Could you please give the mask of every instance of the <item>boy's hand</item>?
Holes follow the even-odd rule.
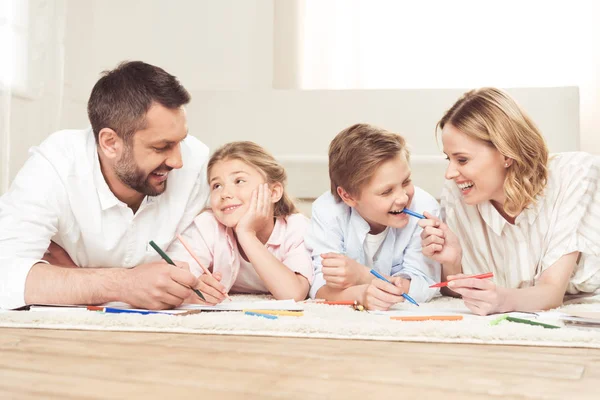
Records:
[[[373,279],[365,291],[363,301],[363,305],[369,310],[387,310],[395,304],[404,301],[402,294],[406,292],[411,282],[404,278],[398,277],[391,277],[387,279],[394,284],[391,284],[380,279]]]
[[[207,302],[203,302],[194,292],[186,299],[186,303],[191,303],[215,305],[220,303],[225,299],[225,295],[227,292],[224,286],[220,282],[222,276],[220,272],[215,272],[212,276],[207,274],[203,274],[198,277],[198,284],[196,287],[204,296]]]
[[[442,220],[426,212],[424,213],[427,219],[422,219],[418,221],[419,226],[424,229],[421,234],[422,244],[422,253],[427,257],[447,266],[460,266],[462,263],[462,250],[458,238]]]
[[[274,205],[271,199],[271,191],[268,184],[266,183],[260,185],[252,192],[250,204],[245,214],[240,219],[235,227],[235,230],[238,235],[254,235],[266,225],[273,216],[273,209]]]
[[[360,264],[354,260],[344,255],[335,253],[325,253],[321,254],[322,260],[322,270],[323,276],[328,286],[338,289],[345,289],[351,286],[368,283],[374,278],[370,274],[368,268]]]

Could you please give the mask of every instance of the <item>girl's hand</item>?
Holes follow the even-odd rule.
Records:
[[[273,208],[274,206],[271,200],[271,191],[267,183],[259,185],[252,193],[249,207],[245,214],[241,218],[236,225],[235,230],[238,235],[249,234],[254,235],[273,218]]]
[[[396,303],[403,302],[404,300],[403,294],[409,286],[409,282],[407,279],[399,277],[390,277],[388,279],[392,284],[379,279],[373,279],[364,292],[363,305],[369,310],[387,310]]]
[[[421,235],[422,243],[422,251],[425,256],[444,265],[460,266],[462,263],[462,249],[457,237],[443,221],[429,213],[425,212],[426,219],[422,219],[418,221],[419,226],[423,228]]]
[[[463,275],[452,275],[447,278],[451,280],[448,284],[448,288],[461,295],[466,306],[474,313],[478,315],[485,315],[502,312],[510,311],[506,306],[506,293],[504,288],[500,288],[495,285],[492,280],[488,279],[465,278],[461,279],[455,279]]]
[[[206,302],[202,301],[194,292],[186,299],[185,303],[190,303],[214,305],[221,303],[226,298],[225,296],[227,292],[224,286],[220,283],[222,276],[220,272],[217,272],[212,275],[204,274],[198,277],[198,285],[195,287],[204,295]]]

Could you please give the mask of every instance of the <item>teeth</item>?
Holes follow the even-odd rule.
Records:
[[[462,190],[464,190],[473,186],[475,184],[472,182],[468,182],[464,183],[458,184],[456,185]]]
[[[395,211],[390,211],[390,213],[394,214],[398,214],[402,213],[402,210],[397,210]]]

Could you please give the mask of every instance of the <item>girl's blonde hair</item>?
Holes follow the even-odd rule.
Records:
[[[267,183],[271,184],[276,183],[280,183],[283,188],[283,193],[281,198],[274,206],[274,217],[285,216],[299,212],[291,199],[286,193],[287,175],[283,166],[276,161],[274,157],[263,148],[254,142],[248,141],[239,141],[226,144],[216,150],[209,160],[207,168],[207,178],[210,179],[210,172],[213,166],[220,161],[231,160],[239,160],[255,168],[264,176]]]
[[[530,204],[535,203],[535,197],[542,192],[547,182],[548,172],[548,150],[544,139],[539,130],[530,118],[518,104],[506,93],[498,89],[489,87],[469,91],[464,94],[445,114],[436,126],[436,131],[443,129],[446,124],[450,124],[466,135],[483,141],[489,145],[494,147],[504,156],[513,160],[512,164],[508,169],[504,185],[504,191],[506,198],[504,210],[507,214],[513,217],[517,215]]]

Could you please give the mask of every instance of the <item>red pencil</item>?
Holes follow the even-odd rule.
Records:
[[[482,274],[478,275],[474,275],[459,277],[452,280],[454,280],[470,278],[481,279],[485,279],[494,277],[492,272]],[[445,287],[448,285],[449,281],[445,281],[445,282],[438,283],[430,286],[430,288],[434,288]]]

